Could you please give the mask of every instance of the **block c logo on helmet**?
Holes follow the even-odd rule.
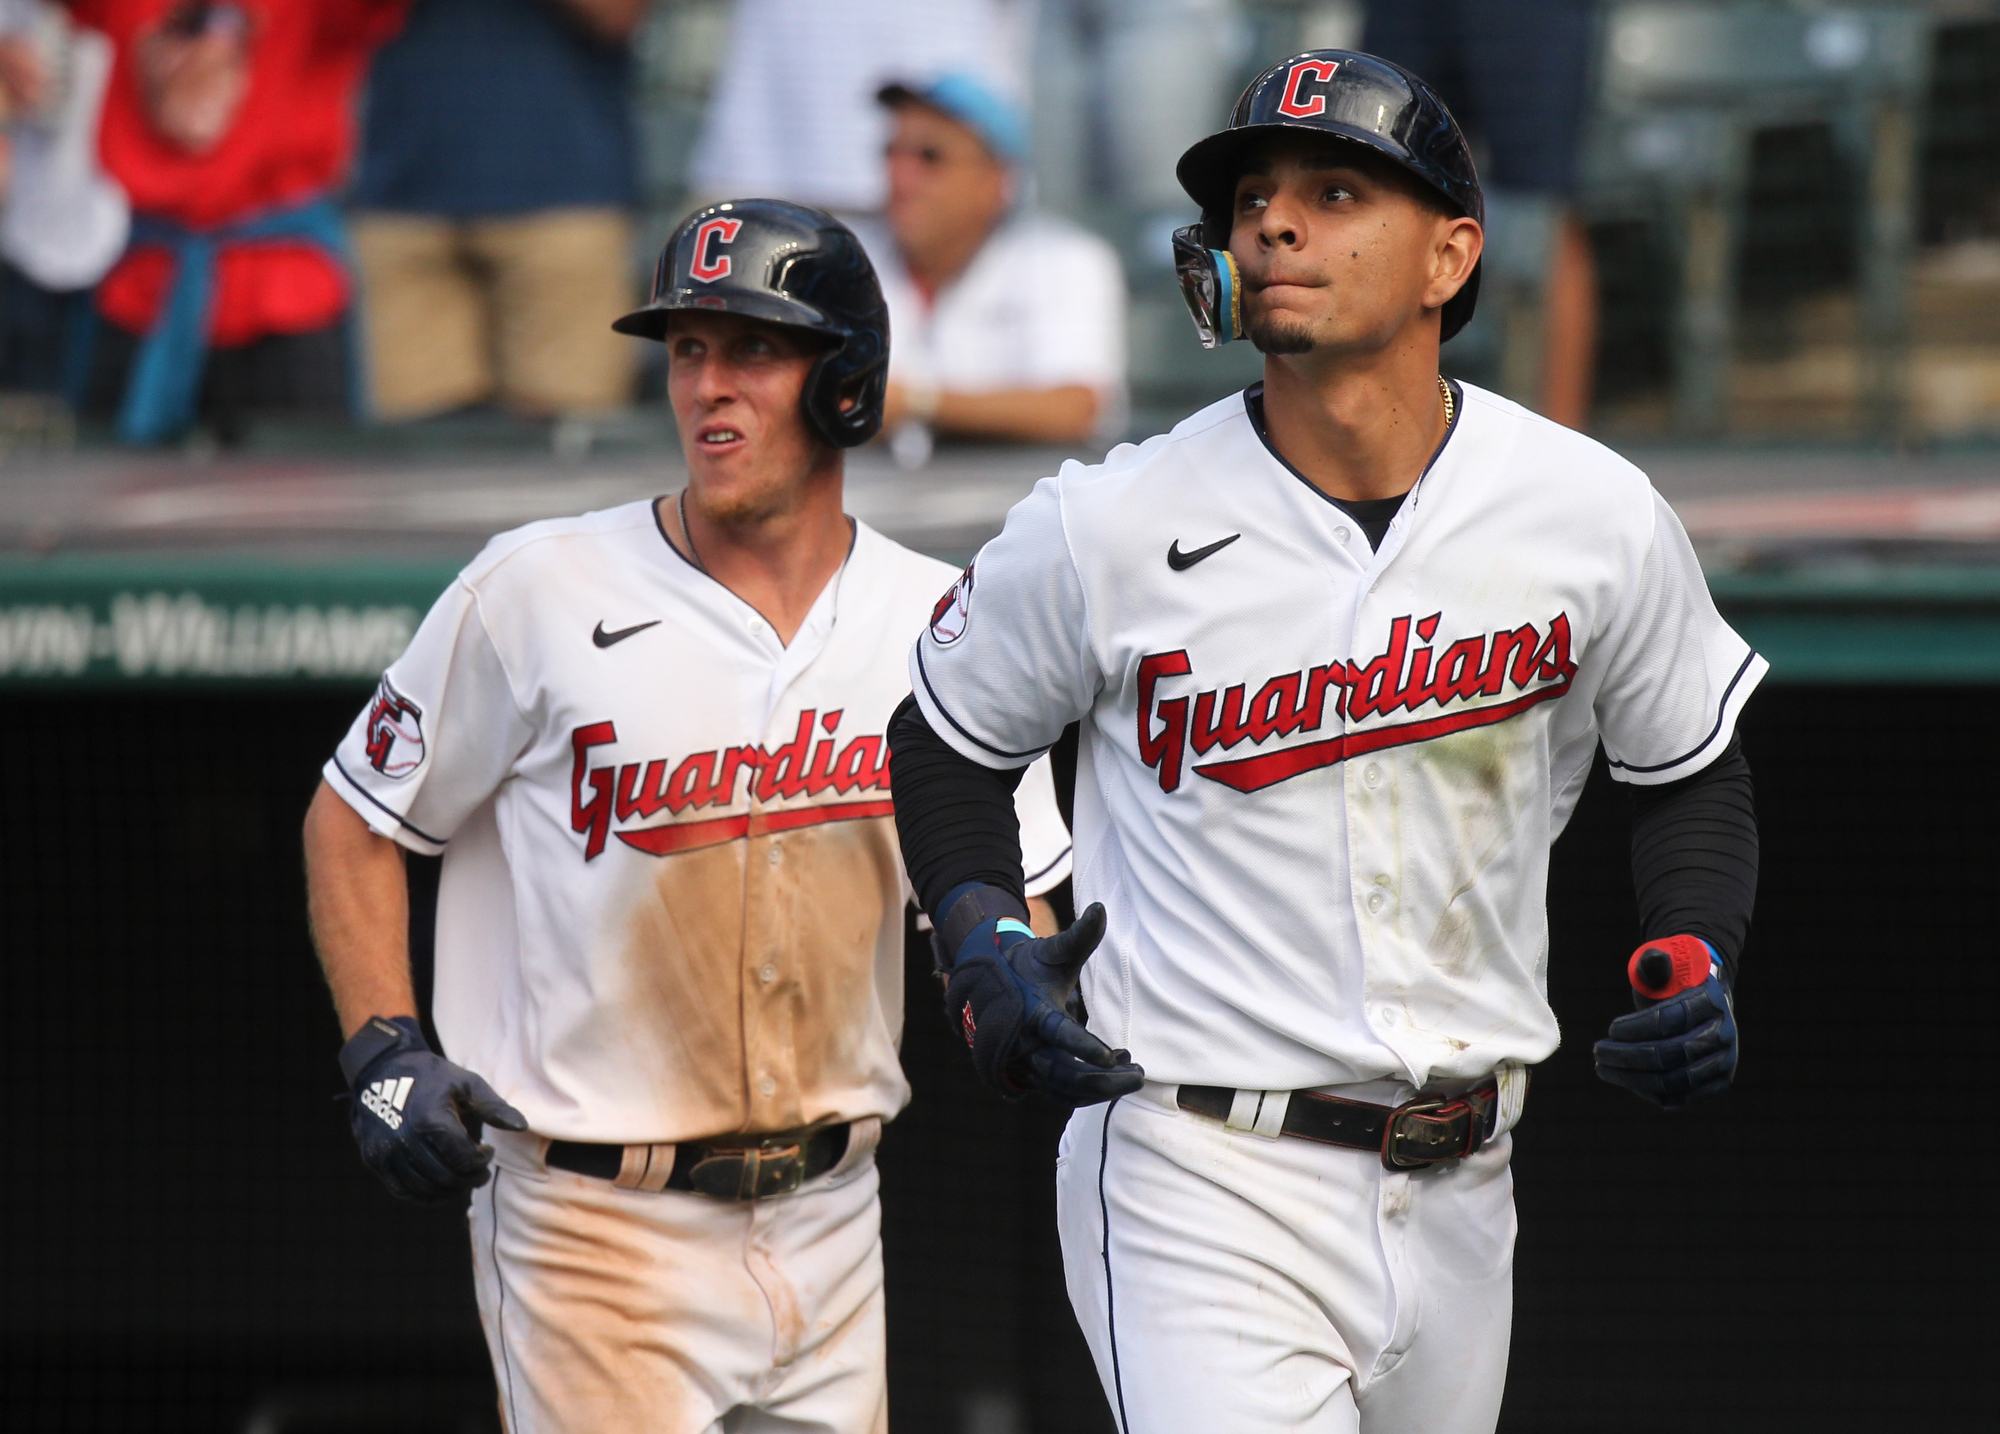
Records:
[[[735,218],[715,218],[702,223],[696,233],[689,273],[693,279],[706,283],[712,283],[728,276],[732,270],[732,259],[720,250],[721,246],[733,242],[742,227],[742,220]]]
[[[1326,97],[1324,93],[1316,94],[1308,101],[1301,101],[1300,94],[1302,82],[1309,77],[1323,85],[1331,82],[1339,67],[1339,61],[1308,59],[1295,64],[1288,77],[1284,93],[1277,107],[1278,113],[1295,118],[1308,118],[1323,114],[1326,109]]]

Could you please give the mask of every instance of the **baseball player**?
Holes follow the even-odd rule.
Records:
[[[1638,1006],[1595,1048],[1601,1075],[1669,1107],[1724,1090],[1737,1059],[1729,990],[1755,891],[1756,834],[1735,720],[1765,665],[1717,616],[1682,528],[1639,471],[1588,439],[1437,372],[1439,347],[1471,314],[1479,276],[1481,189],[1458,127],[1420,79],[1367,55],[1325,49],[1272,67],[1177,168],[1203,219],[1179,237],[1184,281],[1205,342],[1247,337],[1265,354],[1263,383],[1195,414],[1169,433],[1042,481],[950,591],[910,657],[914,696],[892,722],[898,824],[908,869],[938,931],[949,1015],[988,1081],[1074,1103],[1058,1166],[1059,1218],[1070,1293],[1122,1431],[1485,1431],[1497,1422],[1509,1338],[1514,1220],[1508,1159],[1530,1068],[1559,1038],[1545,992],[1547,860],[1600,746],[1636,800],[1633,864],[1646,943],[1627,965]],[[1017,772],[1078,723],[1075,811],[1079,921],[1052,940],[1029,930],[1006,795]]]
[[[879,1213],[872,1150],[909,1093],[898,1062],[906,885],[893,828],[885,724],[907,689],[905,655],[952,571],[900,547],[842,513],[842,452],[879,429],[889,333],[877,279],[853,235],[825,213],[755,199],[701,210],[669,238],[649,306],[618,321],[620,331],[663,340],[690,482],[679,495],[527,527],[494,540],[445,592],[328,763],[306,829],[314,933],[348,1040],[340,1055],[363,1159],[396,1194],[429,1202],[473,1198],[471,1232],[478,1300],[510,1432],[881,1431],[886,1425]],[[402,849],[442,854],[434,1011],[444,1054],[429,1049],[416,1018],[406,950]],[[1021,828],[1031,893],[1066,877],[1068,841],[1045,770],[1022,789]]]

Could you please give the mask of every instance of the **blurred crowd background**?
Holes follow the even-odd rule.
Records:
[[[1240,85],[1273,60],[1306,47],[1362,47],[1398,59],[1436,83],[1475,138],[1492,217],[1480,320],[1445,351],[1449,370],[1612,439],[1726,436],[1950,443],[2000,434],[2000,6],[1981,0],[1836,5],[1768,0],[363,0],[0,0],[0,428],[7,443],[246,443],[297,430],[554,431],[559,446],[662,423],[660,355],[607,329],[644,289],[661,238],[700,202],[769,194],[831,207],[862,231],[890,293],[897,355],[887,443],[904,467],[922,468],[939,440],[1098,444],[1155,430],[1256,375],[1247,345],[1206,354],[1195,346],[1172,279],[1168,233],[1193,215],[1172,174],[1182,148],[1219,125]]]

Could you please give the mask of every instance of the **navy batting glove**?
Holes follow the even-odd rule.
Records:
[[[1081,968],[1105,935],[1105,912],[1094,902],[1071,927],[1051,938],[1037,938],[1018,916],[985,917],[957,941],[947,967],[946,1013],[972,1050],[975,1069],[983,1080],[1012,1098],[1037,1089],[1060,1103],[1077,1106],[1100,1103],[1136,1091],[1144,1081],[1143,1071],[1124,1050],[1113,1050],[1085,1029],[1069,1010]]]
[[[1663,1108],[1676,1109],[1722,1093],[1730,1086],[1738,1061],[1738,1033],[1724,967],[1712,947],[1698,937],[1680,935],[1642,944],[1627,965],[1638,1011],[1612,1021],[1607,1038],[1596,1043],[1593,1052],[1598,1076],[1607,1082],[1624,1087]]]
[[[350,1086],[350,1121],[363,1161],[395,1196],[421,1204],[442,1204],[460,1199],[489,1179],[493,1148],[478,1143],[483,1122],[513,1131],[527,1130],[527,1120],[479,1077],[431,1052],[415,1017],[382,1018],[373,1016],[342,1048],[339,1065]]]

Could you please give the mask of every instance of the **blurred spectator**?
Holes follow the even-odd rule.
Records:
[[[420,0],[403,33],[379,55],[371,75],[353,233],[363,273],[374,403],[382,417],[413,418],[493,400],[531,417],[609,410],[629,401],[635,360],[632,343],[609,330],[610,321],[632,306],[634,281],[632,218],[637,186],[631,106],[631,39],[649,0]]]
[[[1587,232],[1570,204],[1576,187],[1588,78],[1598,24],[1594,0],[1369,0],[1363,48],[1415,71],[1438,90],[1475,143],[1488,202],[1480,313],[1444,355],[1455,371],[1471,364],[1483,370],[1478,377],[1565,425],[1581,428],[1588,418],[1597,324],[1596,277]],[[1509,323],[1525,303],[1539,310],[1539,324]]]
[[[969,72],[1003,94],[1021,94],[1028,29],[1037,0],[737,0],[727,48],[704,128],[691,161],[690,184],[696,196],[769,195],[850,213],[879,211],[886,195],[880,155],[889,129],[875,101],[879,87],[892,79]]]
[[[98,158],[98,122],[112,65],[112,47],[102,35],[75,27],[62,7],[47,0],[0,0],[0,225],[0,388],[80,399],[86,374],[71,369],[87,344],[90,322],[88,293],[126,246],[128,216],[123,195],[103,174]]]
[[[1017,202],[1028,140],[1024,118],[1017,109],[969,74],[953,74],[923,87],[891,84],[878,96],[894,122],[887,153],[888,202],[883,224],[859,227],[880,275],[891,316],[891,365],[885,425],[900,460],[915,464],[928,455],[928,433],[1069,444],[1122,425],[1125,372],[1125,290],[1119,258],[1105,241],[1066,221],[1026,211]]]
[[[351,375],[352,349],[344,322],[352,294],[341,221],[330,195],[346,174],[353,147],[352,115],[367,57],[399,24],[408,0],[74,0],[76,18],[107,33],[118,52],[102,119],[101,150],[106,167],[130,195],[134,217],[132,246],[101,284],[93,405],[116,406],[120,436],[131,443],[169,439],[203,416],[226,442],[238,439],[248,418],[266,413],[345,414],[358,396]]]
[[[1187,222],[1187,198],[1174,175],[1178,158],[1188,147],[1220,126],[1241,83],[1252,37],[1237,0],[1039,0],[1034,64],[1037,167],[1042,201],[1066,212],[1109,199],[1149,226],[1162,253],[1171,229]]]

